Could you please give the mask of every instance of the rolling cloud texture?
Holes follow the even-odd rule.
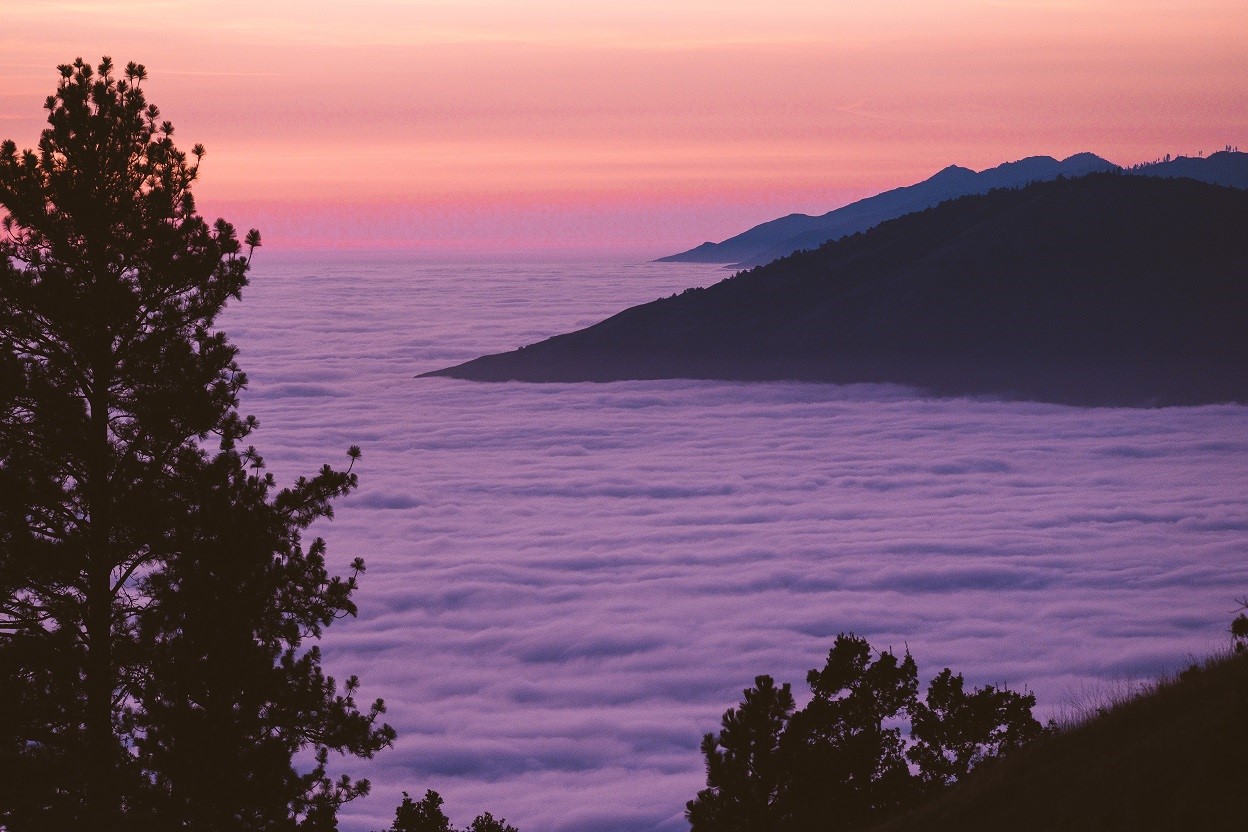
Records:
[[[361,486],[321,528],[339,565],[361,555],[369,565],[358,597],[361,617],[330,630],[326,663],[339,677],[358,672],[365,696],[383,696],[400,737],[395,748],[354,767],[374,782],[373,794],[342,814],[344,830],[359,832],[388,825],[400,791],[440,790],[454,820],[488,809],[527,830],[684,830],[683,806],[704,780],[697,742],[758,672],[799,683],[842,630],[915,653],[924,679],[949,664],[976,683],[1002,682],[1035,690],[1046,718],[1101,685],[1169,670],[1222,644],[1234,597],[1248,587],[1248,512],[1241,495],[1248,468],[1248,408],[1094,409],[962,399],[928,400],[896,387],[670,381],[571,385],[479,384],[412,375],[592,323],[626,306],[720,279],[719,269],[687,265],[514,267],[433,266],[408,259],[304,259],[259,252],[251,288],[223,321],[253,382],[243,406],[262,421],[255,441],[281,482],[362,445]]]

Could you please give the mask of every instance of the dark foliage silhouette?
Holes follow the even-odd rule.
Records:
[[[1232,638],[1233,649],[1237,652],[1243,652],[1248,651],[1248,611],[1248,598],[1240,600],[1240,613],[1233,619],[1230,630]]]
[[[814,696],[807,707],[793,717],[786,740],[790,763],[788,803],[795,828],[854,829],[867,819],[904,804],[913,792],[901,728],[896,724],[913,706],[918,685],[916,664],[908,653],[901,660],[889,650],[872,659],[872,649],[864,639],[842,634],[836,640],[823,669],[810,671],[807,680]]]
[[[708,829],[759,832],[776,829],[781,825],[783,809],[779,792],[783,779],[780,742],[796,706],[788,683],[776,688],[772,678],[764,675],[756,678],[755,686],[744,691],[744,698],[739,708],[730,709],[724,714],[720,733],[705,735],[701,748],[706,760],[707,785],[689,805],[687,815],[694,830]]]
[[[451,822],[442,809],[443,800],[437,792],[429,789],[420,801],[413,801],[408,793],[404,792],[402,801],[396,810],[396,817],[388,832],[452,832]]]
[[[320,539],[304,547],[299,534],[356,484],[354,473],[328,468],[277,493],[255,450],[240,445],[256,424],[235,409],[246,382],[232,345],[212,326],[228,299],[240,297],[259,234],[251,230],[241,245],[231,224],[199,217],[191,191],[205,151],[182,152],[141,89],[146,70],[132,62],[118,78],[106,57],[96,69],[80,60],[62,67],[38,150],[20,152],[11,140],[0,145],[0,203],[5,213],[0,248],[0,688],[0,776],[0,829],[333,829],[336,806],[367,788],[367,783],[328,777],[329,751],[367,755],[389,743],[393,731],[377,722],[382,703],[356,707],[354,678],[342,689],[322,674],[314,640],[335,618],[352,614],[355,579],[330,576]],[[296,772],[290,760],[300,750],[312,753],[312,771]]]
[[[962,675],[945,668],[929,685],[925,701],[916,701],[912,707],[912,736],[914,743],[906,755],[918,768],[926,791],[936,790],[962,779],[982,760],[1016,750],[1044,733],[1042,727],[1031,715],[1036,702],[1033,694],[1024,694],[990,685],[967,693]]]
[[[490,812],[485,812],[475,818],[465,832],[518,832],[517,828],[509,824],[503,819],[496,819]]]
[[[395,821],[385,832],[457,832],[442,809],[443,799],[436,791],[428,790],[420,801],[413,801],[408,793],[404,791],[402,800],[396,811]],[[489,812],[485,812],[474,819],[464,832],[518,832],[517,828],[508,824],[504,820],[495,818]]]
[[[990,686],[965,693],[962,677],[946,669],[929,684],[926,701],[919,701],[916,663],[908,652],[900,658],[890,650],[876,654],[864,639],[844,634],[838,636],[823,668],[810,671],[807,678],[813,697],[804,709],[796,710],[787,684],[777,689],[770,677],[760,676],[739,707],[725,712],[721,733],[707,735],[701,747],[707,762],[707,785],[686,808],[693,832],[827,829],[862,830],[961,778],[983,761],[1013,752],[1043,733],[1032,712],[1034,697]]]
[[[379,701],[362,713],[355,701],[358,679],[348,678],[341,692],[321,671],[318,648],[300,649],[337,618],[356,613],[350,598],[364,564],[358,560],[345,580],[327,573],[322,539],[303,549],[299,531],[331,511],[329,500],[354,486],[354,474],[326,469],[272,496],[273,481],[252,449],[238,454],[232,447],[214,458],[195,485],[195,509],[172,534],[178,556],[142,584],[153,603],[139,622],[139,643],[147,670],[135,688],[142,710],[133,715],[140,758],[162,788],[158,814],[164,824],[176,819],[180,828],[214,830],[284,829],[296,818],[299,828],[333,830],[337,807],[367,790],[367,782],[328,778],[327,767],[330,750],[368,757],[390,743],[395,732],[376,722],[383,709]],[[315,765],[301,773],[290,764],[294,753],[310,748]]]

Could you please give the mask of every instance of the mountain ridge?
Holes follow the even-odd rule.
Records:
[[[724,263],[740,269],[761,265],[800,250],[807,250],[911,212],[934,206],[946,200],[985,192],[1002,187],[1019,187],[1033,182],[1118,170],[1134,175],[1193,178],[1207,182],[1248,189],[1248,153],[1226,150],[1203,157],[1183,157],[1125,169],[1087,151],[1059,160],[1049,156],[1027,157],[978,172],[952,164],[919,183],[889,190],[817,216],[794,213],[761,223],[718,243],[707,241],[687,251],[660,258],[655,262]]]

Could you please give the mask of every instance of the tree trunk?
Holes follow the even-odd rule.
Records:
[[[87,654],[84,670],[86,703],[85,724],[86,758],[85,829],[100,832],[117,832],[120,828],[119,793],[116,773],[117,751],[113,727],[113,699],[115,687],[112,625],[113,621],[111,529],[109,414],[108,400],[111,373],[101,360],[91,378],[95,388],[90,391],[90,432],[88,475],[86,490],[89,527],[87,537],[87,590],[85,631]]]

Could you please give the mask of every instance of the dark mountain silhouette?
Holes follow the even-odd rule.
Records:
[[[1248,401],[1248,233],[1248,192],[1193,181],[1107,173],[964,197],[734,276],[717,284],[631,308],[588,328],[503,354],[487,356],[429,374],[486,381],[599,381],[680,377],[725,379],[901,383],[943,394],[979,394],[1090,405],[1145,405]]]
[[[951,198],[988,192],[997,188],[1022,186],[1031,183],[1119,169],[1116,165],[1088,152],[1059,161],[1047,156],[1030,157],[976,173],[966,168],[951,166],[920,183],[887,191],[818,216],[792,214],[757,226],[717,244],[708,242],[686,252],[661,258],[659,262],[733,263],[740,269],[764,264],[797,251],[816,248],[825,242],[873,227],[881,222],[936,205]],[[1226,151],[1203,158],[1184,158],[1138,166],[1127,172],[1138,175],[1186,177],[1217,184],[1248,188],[1248,154]]]

